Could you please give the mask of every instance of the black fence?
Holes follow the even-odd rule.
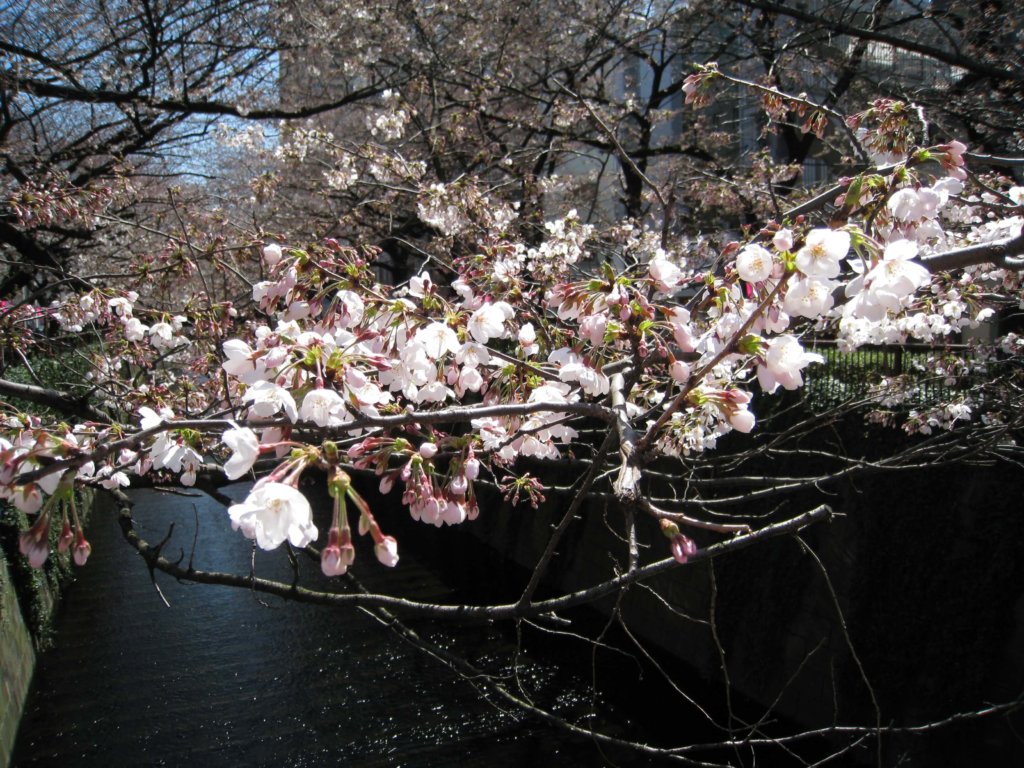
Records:
[[[968,345],[952,344],[939,347],[925,344],[884,345],[866,345],[851,351],[844,351],[832,340],[804,340],[805,349],[822,355],[824,363],[810,365],[804,369],[805,394],[814,405],[827,406],[867,398],[884,403],[924,406],[948,400],[973,388],[978,382],[979,373],[970,371],[964,362],[969,353]]]

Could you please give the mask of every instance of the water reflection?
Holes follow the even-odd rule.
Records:
[[[600,762],[591,744],[558,738],[545,726],[523,722],[480,699],[473,687],[428,656],[406,644],[364,612],[299,605],[230,588],[180,584],[159,574],[156,580],[171,606],[161,601],[140,558],[129,555],[111,515],[95,515],[90,532],[94,556],[69,593],[57,622],[57,647],[41,656],[14,757],[15,766],[201,765],[206,766],[432,766],[445,765],[516,766],[564,761],[592,764]],[[136,494],[139,531],[150,541],[159,541],[175,522],[174,542],[187,559],[197,523],[201,531],[194,555],[196,567],[246,572],[253,552],[230,527],[222,507],[205,497],[168,496],[141,490]],[[443,599],[449,589],[404,545],[399,569],[379,568],[368,549],[360,551],[359,572],[371,588],[398,588],[425,598]],[[587,703],[586,686],[555,666],[524,658],[523,675],[549,679],[558,690],[566,713]],[[493,627],[479,626],[458,632],[459,650],[476,658],[499,658],[511,650],[510,638]],[[257,574],[288,579],[288,565],[281,553],[257,553]],[[300,563],[304,579],[316,577],[316,563]],[[414,627],[430,634],[429,624]]]

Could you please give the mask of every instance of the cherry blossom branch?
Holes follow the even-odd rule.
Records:
[[[536,402],[498,405],[459,406],[432,411],[410,411],[392,416],[367,417],[363,416],[335,427],[321,427],[311,422],[292,422],[286,418],[266,418],[242,420],[228,419],[194,419],[164,420],[160,423],[121,439],[95,446],[72,458],[55,460],[38,469],[18,475],[17,480],[19,484],[34,482],[41,478],[54,473],[77,468],[90,461],[101,461],[123,449],[135,449],[150,438],[171,430],[194,430],[204,432],[220,432],[242,425],[256,429],[275,427],[293,427],[299,431],[322,436],[344,434],[352,430],[371,427],[388,428],[417,424],[463,423],[486,417],[518,416],[547,412],[555,413],[568,412],[608,421],[612,418],[607,408],[597,404],[585,403],[553,403]]]
[[[135,529],[132,512],[133,502],[121,491],[110,491],[118,504],[118,519],[124,538],[142,557],[150,569],[160,571],[180,580],[242,588],[301,602],[332,606],[381,606],[410,614],[454,620],[529,618],[590,603],[669,570],[683,566],[671,557],[641,567],[588,588],[557,597],[538,601],[522,600],[510,604],[490,605],[456,605],[427,603],[389,595],[340,593],[327,592],[247,575],[202,570],[182,565],[163,556],[162,549],[166,542],[154,546],[139,536]],[[831,518],[832,512],[829,507],[822,505],[797,516],[700,550],[690,557],[688,565],[735,552],[768,539],[795,533],[814,523]]]
[[[567,720],[515,693],[497,679],[463,657],[455,654],[445,647],[429,641],[403,622],[393,612],[381,607],[363,608],[404,640],[463,677],[473,685],[495,695],[508,704],[526,714],[541,720],[566,732],[605,745],[626,749],[648,755],[661,757],[686,765],[701,768],[728,768],[725,764],[712,763],[687,757],[670,748],[661,748],[612,736],[591,727],[584,728]],[[347,574],[348,578],[362,594],[370,594],[355,578]]]
[[[975,163],[979,163],[991,166],[995,166],[1020,167],[1024,166],[1024,157],[1009,157],[988,155],[971,152],[965,152],[964,157]]]
[[[110,415],[98,409],[88,402],[88,396],[78,396],[51,388],[15,382],[5,379],[0,379],[0,394],[19,398],[54,410],[70,416],[74,416],[101,423],[108,423],[112,420]]]
[[[684,403],[689,395],[710,371],[729,355],[733,353],[736,343],[744,336],[754,323],[772,303],[788,282],[793,272],[787,272],[777,283],[761,303],[748,316],[726,345],[696,372],[691,377],[680,393],[672,401],[636,444],[636,450],[642,454],[648,450],[660,431],[673,415]]]
[[[908,38],[869,29],[835,18],[824,17],[815,12],[796,5],[760,0],[737,0],[741,5],[784,16],[815,26],[827,28],[830,34],[847,34],[853,37],[885,43],[896,49],[917,53],[940,62],[991,78],[998,82],[1018,82],[1024,79],[1024,72],[991,64],[980,58],[965,55],[956,50],[949,50]]]
[[[924,733],[945,728],[950,725],[993,716],[1010,714],[1024,708],[1024,694],[1009,701],[988,705],[978,710],[967,712],[959,712],[944,718],[915,725],[900,726],[896,725],[866,726],[835,724],[821,728],[805,730],[798,733],[769,737],[758,737],[752,736],[728,741],[701,743],[673,749],[677,753],[685,753],[718,750],[724,748],[789,744],[807,740],[836,735],[856,735],[871,736],[881,734]]]
[[[615,432],[609,429],[588,470],[579,483],[579,489],[557,526],[549,537],[545,549],[533,570],[530,578],[517,604],[521,606],[528,606],[541,582],[545,570],[555,555],[556,549],[568,527],[576,517],[599,474],[605,458],[613,445]]]
[[[751,526],[747,524],[723,524],[697,519],[678,512],[672,512],[661,509],[646,499],[640,499],[639,504],[642,509],[656,519],[663,519],[693,527],[723,533],[733,533],[748,534],[752,532]]]
[[[614,424],[619,446],[620,462],[620,469],[613,486],[615,495],[628,505],[640,499],[638,485],[641,478],[642,467],[641,456],[637,450],[637,439],[639,435],[629,422],[626,406],[625,378],[622,373],[616,373],[610,377],[610,393],[615,419]]]
[[[717,66],[713,71],[715,76],[732,83],[795,104],[826,114],[835,121],[848,136],[851,144],[859,154],[862,160],[868,160],[861,145],[846,122],[846,116],[826,104],[812,100],[804,94],[792,95],[785,93],[773,86],[769,86],[722,72]]]
[[[298,119],[312,117],[358,102],[367,100],[382,93],[385,87],[379,85],[367,86],[335,99],[295,109],[287,109],[278,107],[246,109],[240,106],[215,100],[158,98],[147,96],[135,91],[128,92],[105,88],[87,88],[79,86],[62,84],[30,77],[19,77],[11,71],[0,72],[0,84],[39,96],[70,102],[80,102],[90,104],[132,105],[147,109],[184,115],[229,116],[261,121]],[[11,49],[10,45],[0,41],[0,49]]]
[[[985,243],[951,250],[945,252],[921,257],[920,262],[932,272],[947,271],[990,262],[1007,269],[1017,271],[1024,270],[1024,227],[1017,236],[989,243]]]

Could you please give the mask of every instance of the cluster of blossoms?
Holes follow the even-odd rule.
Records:
[[[804,334],[831,330],[847,350],[864,343],[941,336],[986,318],[982,288],[996,280],[1013,281],[1006,270],[965,271],[957,280],[934,278],[922,261],[958,243],[948,229],[963,189],[963,147],[953,142],[913,155],[943,169],[939,177],[928,177],[909,162],[888,175],[872,172],[851,180],[835,206],[849,214],[843,227],[813,227],[805,219],[769,223],[745,241],[727,246],[718,270],[633,225],[618,228],[619,262],[591,263],[603,245],[575,211],[549,222],[528,245],[508,235],[517,213],[509,205],[495,205],[473,180],[428,188],[418,196],[420,218],[447,238],[465,237],[475,246],[456,259],[449,279],[424,271],[396,289],[378,284],[372,272],[375,249],[346,247],[332,240],[304,251],[267,243],[261,254],[263,279],[252,286],[252,303],[262,313],[242,326],[230,307],[209,336],[218,347],[201,351],[186,315],[152,316],[148,325],[136,318],[138,295],[91,292],[53,309],[65,329],[103,328],[140,355],[203,354],[194,370],[218,354],[221,371],[202,378],[228,420],[188,420],[191,400],[174,401],[169,388],[153,386],[148,404],[136,408],[140,429],[131,436],[92,424],[55,433],[23,424],[4,431],[0,490],[22,509],[40,515],[25,548],[37,554],[50,507],[78,482],[121,488],[130,474],[161,473],[193,485],[211,456],[227,457],[222,470],[230,481],[248,476],[262,457],[277,463],[228,514],[233,527],[264,549],[313,546],[321,536],[298,480],[312,466],[326,472],[335,509],[320,559],[327,575],[344,574],[355,556],[347,505],[358,509],[358,532],[370,535],[380,562],[397,563],[397,543],[383,533],[367,502],[355,491],[342,465],[376,472],[383,494],[400,484],[402,501],[414,519],[437,526],[472,520],[480,512],[475,487],[484,476],[536,499],[544,490],[514,467],[519,458],[557,462],[580,442],[585,418],[628,424],[645,448],[679,456],[710,450],[728,433],[755,429],[754,396],[803,387],[806,370],[824,358],[804,348]],[[950,426],[972,415],[969,403],[914,416],[921,430]],[[974,223],[974,242],[989,242],[1019,226],[1020,217]],[[663,526],[674,557],[682,563],[694,554],[693,540]],[[712,71],[687,83],[696,94]]]
[[[65,175],[49,175],[40,179],[29,179],[19,184],[16,189],[7,195],[6,204],[21,224],[27,227],[44,227],[65,224],[70,222],[93,224],[96,216],[106,210],[120,195],[125,185],[124,180],[118,179],[110,183],[83,188],[75,187]]]
[[[188,318],[182,315],[162,315],[148,326],[133,314],[140,295],[133,290],[110,297],[95,291],[78,296],[74,301],[55,304],[51,313],[65,331],[80,332],[87,326],[111,326],[120,337],[129,342],[151,345],[154,350],[169,351],[185,346],[191,343],[183,331]]]
[[[41,568],[50,553],[50,538],[53,520],[60,519],[61,525],[57,549],[62,553],[71,551],[75,565],[83,566],[91,553],[91,546],[85,538],[76,507],[74,473],[41,475],[38,480],[15,485],[18,475],[26,471],[37,471],[40,467],[40,460],[63,448],[43,433],[30,429],[20,429],[13,442],[0,437],[0,500],[8,501],[25,514],[36,514],[36,519],[32,526],[19,536],[19,549],[32,567]],[[68,445],[73,448],[77,444],[73,436],[68,436]],[[82,474],[89,475],[89,468]]]
[[[17,350],[24,355],[34,343],[37,336],[43,332],[50,314],[46,308],[40,307],[28,302],[21,302],[17,303],[0,300],[0,343],[4,348],[12,351]]]
[[[331,132],[310,124],[302,127],[282,123],[272,148],[265,147],[263,141],[240,143],[236,138],[229,145],[247,149],[268,164],[315,165],[318,171],[310,178],[319,179],[333,192],[344,192],[367,180],[389,184],[414,184],[418,186],[426,173],[427,165],[421,160],[414,160],[397,153],[389,153],[379,144],[368,142],[357,144],[342,140]],[[415,114],[392,93],[387,99],[385,110],[366,119],[367,127],[375,140],[392,141],[400,139]],[[260,183],[269,183],[271,193],[278,177],[271,172],[261,177]],[[270,198],[269,193],[261,198]]]
[[[402,138],[406,128],[413,117],[413,110],[402,102],[400,95],[395,91],[388,89],[381,94],[386,106],[386,110],[367,118],[367,126],[374,137],[384,141],[395,141]]]
[[[481,232],[499,236],[506,232],[509,226],[518,216],[514,206],[494,201],[475,184],[464,180],[453,184],[433,184],[418,198],[417,211],[420,220],[437,230],[447,237],[470,233]]]

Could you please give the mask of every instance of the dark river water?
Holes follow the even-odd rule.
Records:
[[[606,758],[587,740],[566,736],[484,700],[471,684],[364,613],[302,605],[226,587],[185,585],[158,574],[157,580],[171,607],[163,605],[142,562],[123,541],[112,514],[97,511],[89,527],[93,556],[69,591],[58,616],[56,646],[40,656],[13,761],[14,766],[459,766],[602,765]],[[188,554],[197,520],[201,530],[195,554],[196,567],[248,572],[252,548],[230,525],[223,507],[204,496],[186,497],[138,490],[136,515],[142,536],[155,543],[175,521],[174,543]],[[359,550],[356,571],[369,588],[397,590],[428,599],[451,599],[452,587],[403,542],[400,566],[392,570],[378,565],[367,547]],[[575,669],[556,653],[549,657],[519,656],[520,672],[525,682],[545,691],[559,712],[575,718],[585,711],[590,694],[583,667]],[[415,630],[477,660],[512,658],[513,638],[506,628],[478,625],[452,633],[425,622],[409,622]],[[257,553],[257,573],[288,578],[283,552]],[[318,579],[318,567],[304,562],[304,578]]]

